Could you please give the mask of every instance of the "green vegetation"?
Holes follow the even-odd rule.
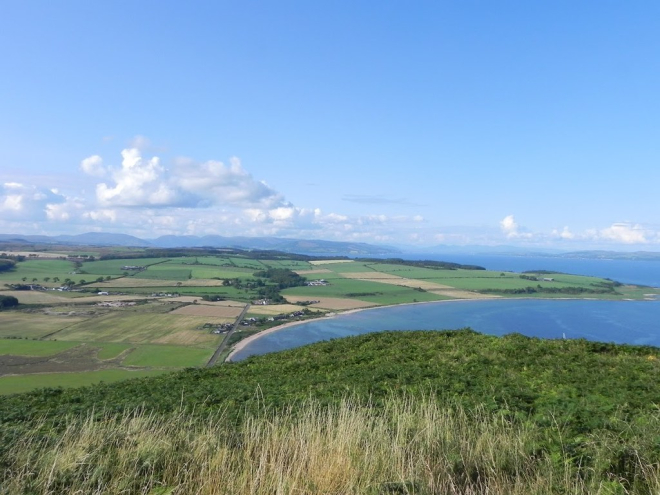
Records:
[[[14,339],[2,339],[0,342],[3,354],[11,355],[30,356],[47,356],[56,354],[70,348],[76,347],[79,343],[73,342],[51,341],[41,341]]]
[[[290,492],[293,487],[303,493],[548,493],[652,494],[660,491],[660,412],[660,349],[650,347],[622,346],[577,340],[539,340],[514,334],[499,338],[464,330],[445,332],[384,332],[332,341],[207,369],[188,369],[178,373],[77,389],[47,389],[6,397],[0,404],[0,483],[10,493],[49,492],[103,492],[148,493],[176,488],[177,493],[257,493]]]
[[[19,302],[17,298],[13,296],[8,296],[0,295],[0,310],[5,309],[12,308],[18,306]]]
[[[14,270],[16,266],[16,262],[12,260],[8,259],[0,258],[0,272],[4,272]]]
[[[16,394],[28,392],[38,387],[45,387],[61,389],[88,386],[95,386],[100,384],[117,382],[125,380],[163,374],[167,372],[166,370],[141,370],[107,369],[106,370],[71,373],[43,373],[36,375],[29,374],[25,375],[4,376],[0,377],[0,393],[3,401],[6,394]]]
[[[120,370],[122,365],[144,368],[174,368],[203,365],[208,355],[222,340],[223,334],[212,333],[227,328],[238,313],[217,308],[222,305],[234,306],[266,300],[270,305],[299,301],[297,305],[250,313],[257,320],[235,332],[229,341],[230,346],[247,336],[287,320],[267,321],[266,316],[292,313],[303,309],[302,303],[328,312],[359,307],[483,297],[483,293],[509,297],[584,297],[606,299],[652,299],[660,293],[657,289],[621,285],[605,279],[539,271],[522,274],[484,270],[479,267],[432,261],[413,261],[394,259],[329,259],[267,251],[243,251],[239,249],[168,249],[100,248],[94,251],[67,248],[56,252],[1,256],[15,269],[0,271],[0,339],[42,340],[46,346],[54,340],[87,345],[97,353],[83,358],[84,364],[66,372],[82,374],[102,366]],[[0,367],[0,375],[15,372],[34,374],[35,362],[22,366]],[[182,307],[189,304],[206,305],[207,309],[191,311]],[[76,360],[76,356],[63,353],[61,360]],[[305,281],[325,280],[308,286]],[[6,356],[10,351],[2,349],[0,356]],[[0,394],[6,391],[0,381]]]
[[[214,350],[213,348],[196,348],[176,346],[156,345],[142,345],[134,348],[123,361],[122,364],[126,366],[156,367],[179,368],[205,365],[212,355]]]

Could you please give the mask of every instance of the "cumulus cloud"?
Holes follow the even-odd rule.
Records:
[[[289,207],[283,196],[263,182],[255,180],[242,166],[238,158],[232,158],[227,166],[219,161],[210,161],[199,163],[189,159],[181,158],[177,160],[172,170],[167,170],[161,163],[159,157],[144,158],[139,148],[129,148],[122,151],[122,160],[121,167],[111,172],[113,183],[101,183],[96,186],[96,196],[100,205],[106,207],[177,207],[200,208],[220,206],[271,208]],[[90,157],[85,165],[92,171],[100,158]]]
[[[607,240],[627,244],[645,244],[649,242],[649,236],[654,234],[638,224],[626,223],[613,223],[610,227],[603,229],[598,232],[598,237]]]
[[[89,157],[82,160],[80,164],[80,169],[85,173],[92,176],[97,176],[101,177],[105,175],[107,171],[103,165],[103,159],[98,155],[94,155]]]
[[[248,207],[257,205],[270,208],[288,205],[281,194],[269,187],[265,182],[256,180],[243,168],[239,158],[232,157],[227,165],[219,161],[210,161],[199,163],[186,159],[179,159],[175,172],[177,183],[188,196],[189,200],[200,205],[228,204],[243,207]]]
[[[112,177],[115,182],[114,186],[103,183],[97,185],[96,190],[97,199],[102,206],[172,206],[177,204],[180,200],[176,190],[170,183],[165,174],[165,169],[160,164],[159,157],[153,157],[149,159],[143,159],[140,151],[136,148],[130,148],[122,151],[122,163],[121,168],[112,172]]]
[[[66,198],[62,195],[57,193],[52,190],[29,185],[25,185],[15,182],[9,182],[0,186],[0,212],[4,218],[14,220],[41,220],[46,218],[46,208],[66,202]]]
[[[557,238],[569,240],[577,238],[575,234],[571,232],[568,226],[564,226],[563,230],[559,231],[560,230],[555,229],[552,231],[551,236]]]

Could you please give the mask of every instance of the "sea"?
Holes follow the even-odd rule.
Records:
[[[547,300],[533,299],[504,299],[496,300],[446,301],[379,308],[314,320],[267,334],[252,341],[232,357],[236,362],[250,356],[289,349],[325,340],[387,330],[443,330],[469,327],[479,332],[494,335],[503,335],[516,332],[533,337],[578,339],[660,347],[660,301]],[[490,270],[520,272],[530,270],[548,270],[581,275],[588,275],[611,279],[624,283],[660,287],[660,261],[584,259],[572,259],[537,256],[474,255],[440,255],[426,255],[422,258],[483,266]]]

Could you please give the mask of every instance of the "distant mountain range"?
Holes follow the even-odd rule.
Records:
[[[394,246],[373,245],[365,243],[294,239],[273,237],[229,237],[217,235],[197,236],[185,236],[167,235],[152,239],[142,239],[131,235],[115,233],[91,232],[86,234],[48,236],[42,235],[0,234],[0,243],[27,244],[41,244],[75,246],[115,246],[145,248],[230,248],[268,250],[312,255],[351,256],[396,257],[404,253],[421,258],[427,255],[436,254],[527,256],[598,259],[660,260],[660,252],[639,251],[635,252],[623,252],[600,250],[587,250],[572,252],[565,252],[549,249],[534,249],[505,245],[494,246],[472,245],[461,246],[443,245],[421,248],[400,245]]]
[[[228,237],[216,235],[200,236],[179,236],[169,235],[147,240],[125,234],[93,232],[84,234],[48,236],[38,235],[0,234],[0,242],[9,243],[36,244],[52,244],[78,246],[113,246],[153,248],[189,248],[198,247],[273,250],[295,253],[316,255],[377,256],[388,256],[401,253],[398,249],[386,246],[377,246],[363,243],[292,239],[272,237]]]

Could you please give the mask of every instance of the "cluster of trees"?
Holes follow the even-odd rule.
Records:
[[[0,259],[0,272],[3,272],[10,271],[15,269],[16,262],[14,260],[8,259]]]
[[[0,310],[10,308],[17,307],[19,303],[18,299],[14,296],[10,296],[0,295]]]
[[[278,289],[283,289],[291,287],[302,286],[306,285],[306,278],[299,275],[290,269],[282,268],[269,268],[266,270],[258,271],[253,274],[254,277],[261,278],[266,278],[271,283],[277,285]]]

